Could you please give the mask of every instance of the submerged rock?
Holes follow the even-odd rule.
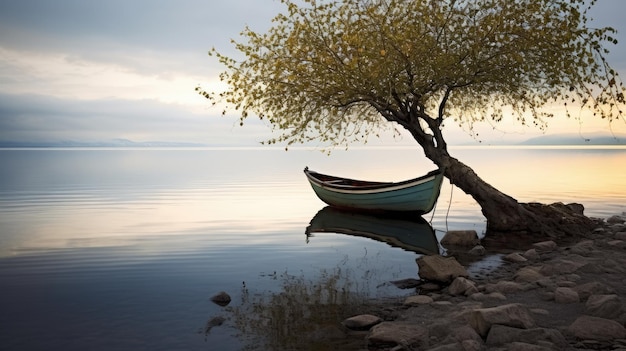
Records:
[[[420,280],[412,278],[409,278],[405,279],[394,281],[389,282],[394,285],[400,289],[410,289],[418,287],[422,282]]]
[[[220,326],[227,320],[223,317],[221,316],[217,316],[210,319],[205,326],[204,331],[205,335],[209,334],[212,328],[219,326]]]

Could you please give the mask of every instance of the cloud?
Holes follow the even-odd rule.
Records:
[[[2,45],[21,51],[31,51],[55,53],[61,52],[84,60],[124,65],[144,74],[162,74],[166,72],[185,72],[189,74],[199,74],[209,68],[207,53],[212,46],[230,49],[229,39],[236,37],[246,24],[256,27],[266,27],[281,7],[278,1],[271,0],[259,1],[218,1],[192,0],[170,1],[166,0],[134,1],[119,0],[97,1],[67,0],[52,1],[44,0],[26,0],[22,1],[5,1],[0,3],[0,29],[3,34]]]
[[[79,101],[39,95],[16,95],[0,94],[0,141],[35,141],[39,142],[58,141],[102,141],[116,138],[129,139],[135,141],[169,141],[202,143],[212,145],[257,145],[259,141],[268,138],[269,129],[260,122],[251,122],[241,129],[234,119],[215,115],[210,113],[193,113],[185,105],[167,104],[154,100],[131,100],[111,99],[85,100]]]
[[[194,0],[118,0],[96,1],[72,0],[23,0],[0,2],[0,140],[79,140],[125,138],[141,141],[180,141],[253,145],[270,137],[267,127],[261,122],[251,119],[244,128],[239,128],[237,118],[224,118],[193,90],[198,84],[209,89],[219,86],[218,74],[223,68],[206,54],[213,46],[226,53],[236,54],[230,40],[237,37],[246,25],[257,31],[263,31],[271,25],[270,19],[284,9],[279,0],[242,0],[220,1]],[[598,26],[614,26],[618,31],[619,44],[611,49],[610,62],[626,77],[625,24],[620,17],[626,4],[620,0],[604,0],[597,3],[592,13]]]
[[[268,128],[259,122],[252,121],[243,128],[232,128],[239,123],[236,118],[224,118],[193,90],[196,86],[215,87],[219,85],[218,73],[221,68],[207,53],[212,46],[233,50],[229,39],[236,37],[246,24],[257,27],[255,22],[267,26],[282,5],[276,0],[212,2],[203,0],[139,0],[135,1],[25,0],[26,1],[0,1],[0,139],[17,141],[88,140],[123,138],[138,140],[190,141],[195,142],[251,145],[268,138]]]

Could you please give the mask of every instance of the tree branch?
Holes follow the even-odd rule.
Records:
[[[453,89],[452,87],[448,87],[446,90],[443,98],[439,105],[438,117],[437,118],[439,121],[440,125],[443,121],[445,107],[448,100]]]

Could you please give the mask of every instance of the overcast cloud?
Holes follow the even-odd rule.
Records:
[[[69,140],[84,141],[123,138],[139,141],[169,141],[235,145],[252,145],[270,136],[269,129],[254,121],[240,129],[236,118],[224,118],[193,90],[196,85],[216,83],[220,65],[207,55],[207,51],[214,46],[223,51],[232,50],[230,43],[247,24],[256,30],[263,30],[270,25],[270,19],[283,9],[278,0],[232,0],[228,1],[200,0],[112,0],[100,1],[78,0],[2,0],[0,4],[0,141],[54,141]],[[626,78],[626,27],[621,17],[626,9],[626,2],[619,0],[599,0],[593,15],[598,26],[612,26],[618,30],[618,46],[611,48],[611,62]]]

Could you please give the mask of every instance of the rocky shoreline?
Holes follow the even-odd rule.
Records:
[[[372,307],[371,313],[351,317],[342,322],[343,334],[329,341],[341,349],[348,339],[362,343],[362,350],[469,350],[626,350],[626,214],[605,219],[596,219],[598,227],[584,237],[565,243],[550,241],[537,242],[503,256],[503,265],[487,274],[478,273],[470,274],[453,252],[447,256],[426,256],[418,259],[421,280],[395,282],[405,288],[414,287],[416,294],[401,301],[390,301]],[[462,253],[481,254],[480,246],[467,247]]]

